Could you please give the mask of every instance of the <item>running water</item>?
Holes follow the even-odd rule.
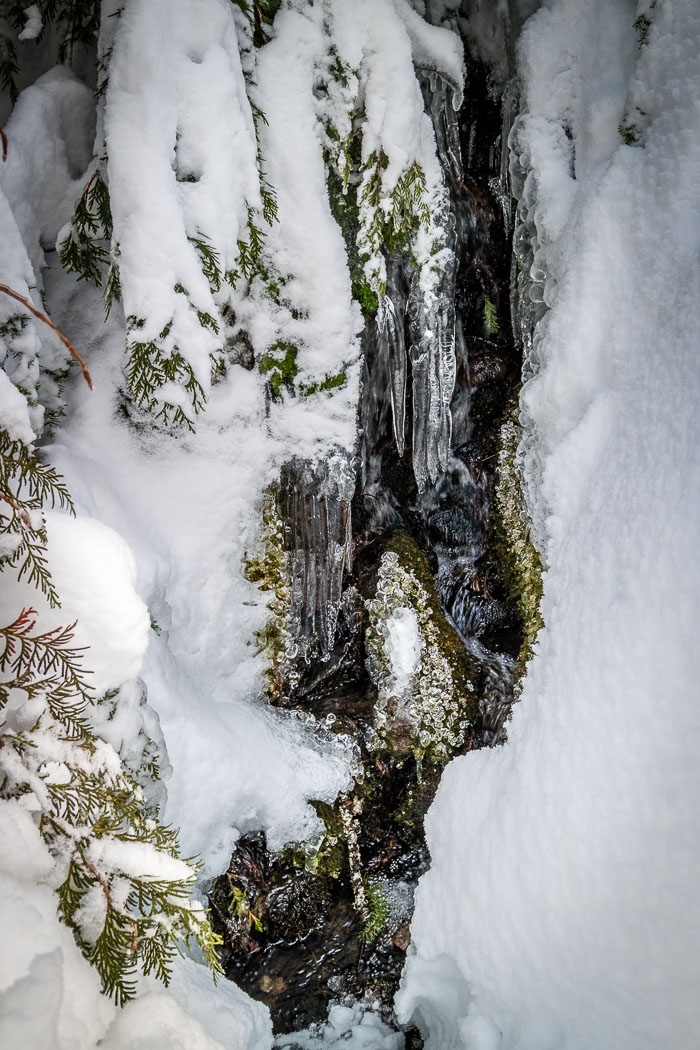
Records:
[[[291,461],[282,469],[276,507],[284,526],[291,590],[289,669],[281,703],[300,712],[319,733],[333,733],[355,751],[354,786],[333,804],[315,803],[325,829],[313,851],[293,844],[279,854],[270,853],[260,832],[241,839],[227,871],[214,885],[210,899],[225,945],[221,956],[226,973],[270,1006],[277,1031],[290,1032],[325,1017],[329,999],[381,1003],[387,1021],[408,945],[413,889],[429,863],[422,823],[450,754],[503,741],[511,705],[519,630],[512,607],[507,603],[493,542],[493,500],[500,427],[520,366],[509,323],[510,250],[502,149],[513,118],[513,105],[505,105],[500,126],[481,70],[481,102],[474,102],[474,70],[469,100],[457,111],[452,87],[434,72],[421,77],[426,110],[432,117],[445,186],[443,224],[447,240],[438,281],[424,287],[414,261],[401,252],[388,257],[386,295],[379,320],[368,317],[364,332],[358,446],[355,458],[339,451],[326,462]],[[231,912],[232,887],[245,896],[249,913]],[[472,162],[463,171],[461,143],[472,144]]]

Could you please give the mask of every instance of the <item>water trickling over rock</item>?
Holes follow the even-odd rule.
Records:
[[[340,452],[323,464],[292,461],[283,468],[275,501],[282,528],[289,583],[288,643],[281,683],[270,698],[299,710],[352,743],[357,756],[355,788],[332,806],[316,802],[326,833],[313,849],[294,844],[273,857],[261,833],[245,836],[210,893],[214,914],[225,941],[222,958],[227,974],[270,1006],[277,1031],[292,1032],[324,1017],[331,997],[379,1000],[388,1016],[408,943],[413,889],[429,862],[421,825],[450,755],[502,741],[513,695],[513,676],[522,635],[495,549],[494,490],[500,428],[520,370],[520,355],[513,343],[510,321],[510,208],[506,140],[514,118],[517,98],[509,85],[502,107],[489,96],[485,69],[471,65],[468,97],[457,111],[451,86],[434,72],[421,77],[426,110],[431,115],[444,177],[447,239],[437,280],[424,288],[413,260],[400,251],[387,258],[386,296],[377,316],[366,316],[358,447],[353,459]]]

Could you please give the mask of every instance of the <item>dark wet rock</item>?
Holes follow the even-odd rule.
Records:
[[[470,355],[469,362],[469,383],[472,388],[480,386],[488,382],[500,381],[507,375],[508,365],[501,355],[491,352],[485,351],[475,355]]]
[[[244,330],[240,330],[226,341],[224,348],[230,364],[237,364],[249,371],[253,369],[255,362],[253,346],[248,335]]]

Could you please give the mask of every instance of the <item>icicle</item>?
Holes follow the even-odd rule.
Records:
[[[453,192],[447,195],[442,220],[445,248],[441,260],[442,271],[436,287],[423,287],[418,273],[413,272],[406,310],[409,322],[410,356],[412,369],[413,415],[412,427],[414,472],[419,491],[423,492],[429,481],[433,483],[448,467],[452,433],[451,404],[456,375],[455,288],[457,261],[455,253],[458,234],[453,194],[462,181],[462,167],[457,116],[453,106],[453,87],[442,77],[434,74],[423,79],[424,100],[434,127],[438,154],[447,187]],[[399,357],[398,340],[403,340],[403,331],[396,316],[396,304],[392,299],[385,326],[389,330],[389,316],[394,309],[395,357]],[[397,362],[392,361],[392,405],[400,379]],[[396,434],[398,422],[395,408],[394,421]],[[397,447],[402,451],[397,434]]]
[[[389,260],[387,267],[387,292],[384,299],[382,317],[378,324],[381,347],[386,351],[389,370],[389,377],[394,434],[399,456],[403,456],[405,444],[405,428],[407,365],[404,332],[404,316],[405,304],[401,286],[399,268],[395,260]]]
[[[510,155],[510,141],[511,131],[517,118],[519,97],[516,84],[510,80],[503,93],[501,101],[502,126],[500,141],[501,156],[498,176],[490,180],[489,186],[501,205],[505,231],[510,232],[513,223],[511,186],[509,169]]]
[[[458,97],[453,86],[441,75],[433,74],[423,81],[424,100],[434,128],[439,159],[448,183],[453,180],[459,184],[462,180],[462,164],[457,111],[461,103],[454,105]]]
[[[408,309],[411,344],[410,351],[413,375],[413,465],[419,491],[423,491],[428,480],[434,482],[447,467],[450,451],[452,424],[450,407],[456,376],[454,287],[456,262],[452,254],[445,267],[437,293],[423,294],[417,275],[413,280]]]
[[[354,491],[355,477],[351,459],[344,451],[334,451],[323,463],[313,464],[296,458],[282,468],[280,488],[280,511],[288,524],[287,543],[290,559],[292,601],[291,618],[291,631],[303,655],[308,658],[317,654],[325,660],[333,648],[344,573],[350,568],[351,550],[351,528],[350,505]]]

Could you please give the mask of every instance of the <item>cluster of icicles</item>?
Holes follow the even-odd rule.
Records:
[[[376,340],[387,364],[394,436],[399,456],[405,453],[406,411],[409,357],[412,381],[412,463],[419,493],[448,469],[452,431],[451,403],[456,377],[456,332],[455,301],[457,223],[451,205],[443,220],[447,250],[441,251],[440,274],[430,289],[422,286],[420,275],[407,257],[388,258],[386,293],[377,320]],[[288,541],[292,582],[292,631],[302,655],[327,659],[333,647],[344,574],[351,568],[351,504],[356,482],[353,454],[339,450],[320,465],[294,460],[284,467],[281,480],[280,511],[289,528]],[[439,156],[448,185],[462,179],[455,95],[452,86],[433,72],[424,83],[426,101],[434,123]]]

